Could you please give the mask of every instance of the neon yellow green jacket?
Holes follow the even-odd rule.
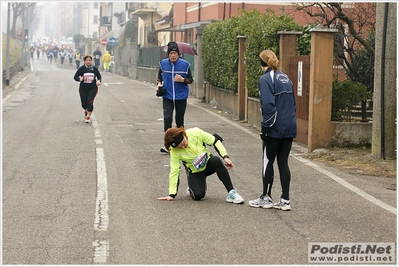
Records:
[[[216,150],[221,157],[227,156],[227,152],[221,141],[211,134],[204,131],[197,127],[193,127],[195,128],[186,129],[186,131],[188,142],[188,148],[175,148],[171,147],[170,154],[170,162],[169,185],[169,195],[175,197],[177,193],[179,176],[180,172],[181,161],[185,163],[188,168],[194,173],[200,172],[205,170],[207,164],[196,164],[199,158],[208,161],[211,153],[209,149],[204,145],[214,146]]]

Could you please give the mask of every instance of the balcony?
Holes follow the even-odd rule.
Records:
[[[139,17],[144,20],[146,20],[147,15],[152,15],[150,14],[155,13],[159,15],[160,16],[162,16],[162,12],[159,11],[154,3],[149,4],[145,3],[140,3],[136,6],[136,9],[129,13],[132,15]]]

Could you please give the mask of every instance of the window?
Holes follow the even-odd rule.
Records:
[[[99,23],[98,19],[99,21],[98,16],[99,15],[94,15],[93,18],[93,22],[94,24],[98,24]]]
[[[98,9],[98,3],[94,3],[93,6],[94,9]]]

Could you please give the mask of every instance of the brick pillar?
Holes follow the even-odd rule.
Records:
[[[280,31],[276,33],[280,36],[279,43],[279,64],[282,71],[288,75],[289,70],[290,58],[292,56],[296,56],[297,54],[297,43],[298,36],[302,34],[302,32],[292,31]]]
[[[335,29],[311,29],[311,44],[310,67],[309,104],[309,120],[308,143],[308,151],[311,152],[316,149],[326,147],[330,142],[333,135],[334,128],[331,122],[332,94],[333,70],[333,60],[334,38],[334,33],[338,31]]]
[[[247,105],[248,97],[247,89],[245,85],[246,78],[245,71],[244,57],[245,49],[245,45],[246,37],[244,36],[237,36],[238,42],[239,55],[238,70],[238,113],[237,111],[239,121],[247,121],[248,117]]]

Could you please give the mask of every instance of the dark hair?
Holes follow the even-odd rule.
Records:
[[[182,126],[178,128],[176,127],[170,128],[165,132],[164,137],[164,145],[167,150],[169,150],[177,136],[182,135],[182,136],[187,138],[187,135],[183,126]]]
[[[88,58],[90,58],[92,61],[93,59],[91,55],[85,55],[83,59],[84,59],[84,61]]]

